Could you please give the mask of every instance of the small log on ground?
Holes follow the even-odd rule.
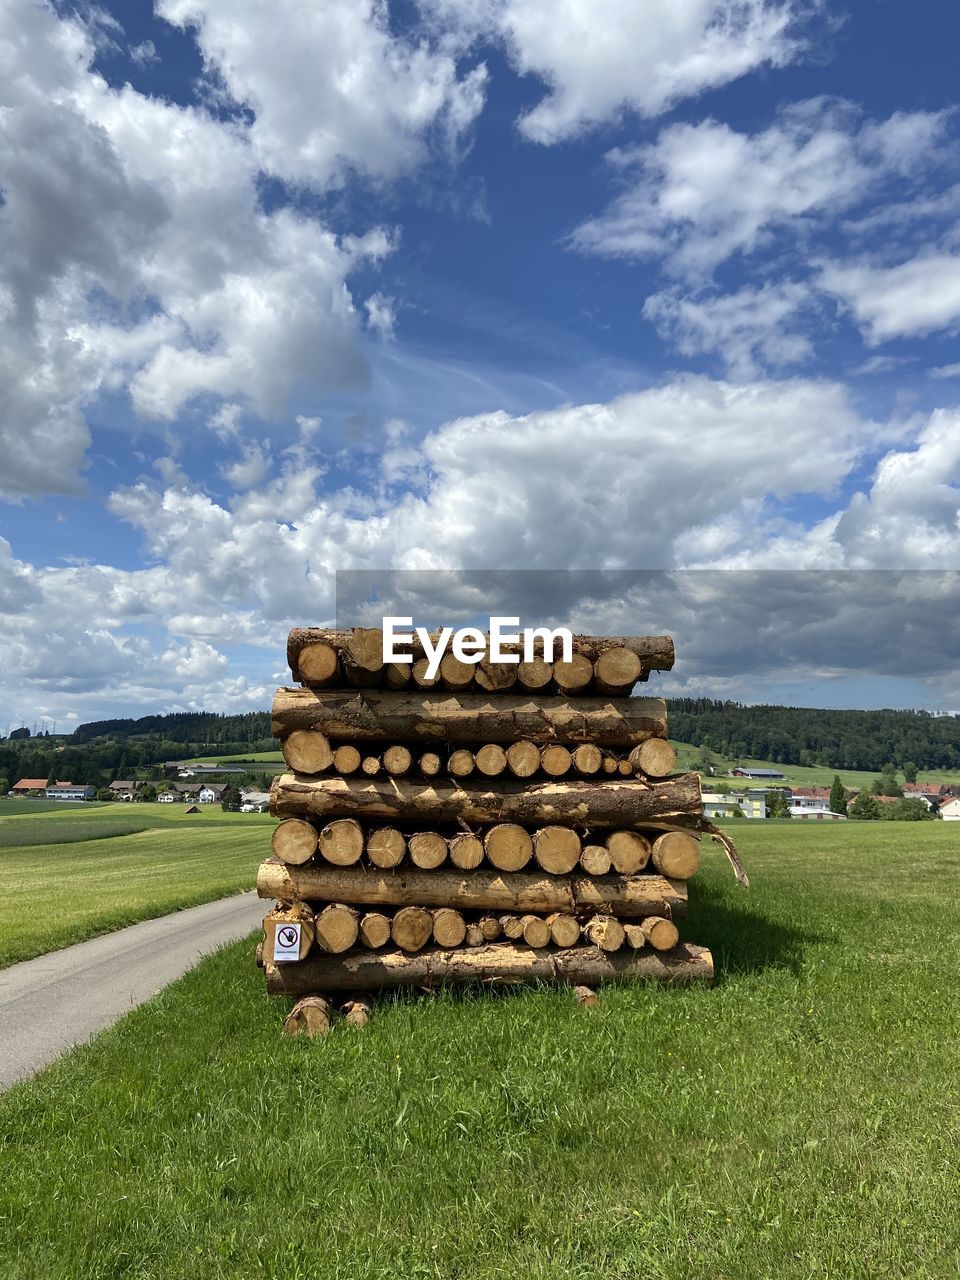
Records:
[[[657,837],[653,844],[651,858],[653,864],[661,873],[674,879],[685,880],[693,876],[699,868],[701,857],[700,845],[697,839],[683,831],[668,831]]]
[[[599,915],[593,917],[584,924],[582,930],[583,936],[604,951],[610,952],[617,951],[623,946],[625,938],[624,929],[620,921],[611,916]]]
[[[400,831],[390,827],[380,827],[369,832],[366,841],[366,853],[369,860],[375,867],[386,869],[396,867],[403,861],[406,851],[406,840]]]
[[[449,854],[450,860],[454,866],[462,870],[470,870],[479,866],[483,860],[484,853],[482,840],[478,837],[471,834],[464,833],[453,836],[449,843]]]
[[[420,906],[411,905],[400,909],[392,919],[391,933],[394,942],[402,951],[415,952],[420,950],[431,940],[433,929],[433,918],[429,911]]]
[[[368,866],[333,867],[320,863],[294,868],[270,859],[260,865],[256,886],[260,897],[285,902],[350,902],[370,907],[415,904],[434,907],[447,906],[493,913],[566,911],[571,913],[596,912],[636,919],[654,915],[677,919],[686,913],[687,884],[647,872],[631,877],[552,876],[541,873],[505,873],[482,867],[468,873],[446,868],[426,872],[404,867],[385,872]]]
[[[359,933],[359,913],[351,907],[341,903],[333,903],[322,910],[315,918],[315,936],[318,946],[324,951],[336,954],[346,951],[356,943]]]
[[[409,749],[402,745],[397,744],[389,746],[384,752],[382,759],[383,767],[388,775],[396,777],[402,776],[409,772],[412,766],[413,758]]]
[[[372,1008],[369,1001],[361,999],[353,999],[343,1003],[342,1010],[345,1016],[345,1024],[359,1028],[366,1027],[372,1015]]]
[[[337,819],[324,826],[319,832],[318,843],[320,852],[325,861],[338,866],[349,866],[359,861],[364,849],[364,833],[358,822],[352,819]]]
[[[606,840],[606,849],[610,856],[612,866],[619,874],[628,875],[635,874],[647,866],[651,856],[651,841],[640,833],[629,830],[619,830],[611,833]]]
[[[318,731],[310,730],[296,730],[281,743],[285,763],[294,771],[309,774],[319,774],[330,768],[334,759],[334,754],[325,735]]]
[[[669,742],[660,738],[652,738],[632,750],[629,757],[631,763],[649,777],[662,778],[672,774],[676,765],[676,752]]]
[[[318,846],[318,833],[312,823],[302,819],[290,818],[279,823],[274,829],[271,836],[271,845],[274,855],[283,862],[292,865],[303,865],[316,853]]]
[[[551,941],[551,929],[544,918],[529,914],[521,918],[523,940],[529,947],[540,948],[547,947]]]
[[[556,875],[564,875],[570,873],[578,864],[581,852],[581,841],[579,835],[571,828],[553,825],[539,829],[534,835],[533,841],[534,856],[538,865],[546,872]]]
[[[365,947],[375,949],[385,946],[391,939],[391,923],[388,916],[380,912],[367,912],[362,915],[359,925],[358,940]]]
[[[318,728],[333,740],[408,742],[425,740],[466,743],[485,742],[511,743],[519,739],[569,743],[593,742],[601,746],[632,748],[650,737],[665,737],[667,729],[666,706],[661,698],[639,697],[616,699],[584,697],[578,698],[436,693],[419,689],[400,692],[282,688],[275,693],[272,710],[274,736],[284,737],[295,729]]]
[[[303,1035],[308,1038],[316,1038],[330,1032],[333,1007],[329,1001],[319,995],[307,995],[298,1000],[284,1020],[283,1027],[285,1033],[292,1037]]]
[[[496,777],[504,773],[507,768],[507,754],[499,744],[491,743],[483,745],[475,754],[474,759],[478,771],[485,777]]]
[[[567,948],[574,946],[579,941],[581,934],[581,926],[574,916],[566,913],[552,913],[546,919],[546,923],[550,931],[551,938],[556,947]]]
[[[679,932],[672,920],[660,917],[651,917],[643,921],[639,926],[649,946],[658,951],[670,951],[676,946],[679,940]]]
[[[334,751],[333,766],[337,773],[346,776],[356,773],[359,769],[361,764],[361,754],[357,748],[350,744],[343,744]]]
[[[592,876],[603,876],[610,872],[612,864],[610,854],[604,846],[598,845],[588,845],[583,847],[580,859],[580,864],[584,872]]]
[[[573,992],[574,998],[578,1004],[584,1007],[595,1007],[600,1004],[600,999],[598,995],[591,987],[581,985],[574,987]]]
[[[359,951],[339,957],[317,955],[300,965],[268,965],[265,971],[268,993],[280,995],[294,995],[317,990],[364,992],[392,987],[452,984],[552,981],[567,985],[596,987],[604,983],[623,983],[644,979],[669,984],[712,981],[714,969],[710,950],[687,942],[666,953],[624,950],[609,954],[590,944],[564,950],[535,950],[522,945],[500,942],[477,948],[434,949],[415,955],[393,952]]]
[[[459,911],[451,908],[440,908],[433,911],[433,940],[436,945],[447,947],[458,947],[464,942],[466,934],[466,924],[462,915]]]
[[[484,839],[484,849],[487,859],[500,871],[517,872],[527,865],[533,855],[533,842],[529,833],[522,827],[513,823],[501,823],[490,828],[486,833]]]
[[[447,840],[436,832],[422,832],[410,836],[408,843],[408,848],[410,859],[415,866],[423,870],[433,869],[439,867],[447,860],[448,852]]]
[[[520,740],[509,745],[506,751],[507,765],[510,772],[515,778],[527,778],[536,773],[540,767],[540,750],[536,743],[526,740]]]
[[[388,820],[426,824],[467,822],[488,825],[506,821],[535,827],[549,825],[588,826],[592,829],[639,827],[652,821],[689,820],[702,813],[699,775],[690,772],[661,782],[647,783],[638,779],[620,780],[565,779],[524,785],[518,781],[498,780],[496,787],[477,781],[459,785],[443,780],[433,784],[403,779],[350,779],[333,776],[313,779],[302,775],[282,774],[275,780],[271,792],[271,813],[276,817],[351,817],[365,821]]]
[[[552,744],[541,749],[540,764],[544,773],[551,777],[563,777],[571,771],[573,763],[572,753],[564,746],[560,744]]]

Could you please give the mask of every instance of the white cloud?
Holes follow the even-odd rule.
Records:
[[[755,134],[742,133],[714,120],[666,127],[652,144],[611,152],[608,159],[625,187],[602,214],[581,224],[571,236],[571,245],[583,252],[616,257],[658,257],[673,274],[692,277],[708,274],[732,256],[771,246],[779,234],[800,235],[816,228],[823,219],[858,206],[865,197],[930,165],[948,121],[948,113],[897,113],[881,123],[864,122],[855,106],[829,99],[815,99],[787,107],[770,128]]]
[[[929,252],[893,266],[880,266],[863,263],[831,262],[822,267],[818,282],[821,288],[840,299],[850,309],[868,344],[873,345],[901,336],[921,335],[944,329],[955,332],[960,325],[960,254]]]
[[[368,328],[376,332],[384,339],[393,338],[396,319],[396,300],[377,292],[364,301],[364,306],[367,312],[367,322]]]
[[[406,40],[391,33],[385,0],[332,0],[305,6],[293,0],[275,0],[269,7],[252,0],[161,0],[157,11],[172,24],[194,27],[206,64],[233,100],[250,108],[255,117],[248,133],[260,167],[287,180],[318,187],[341,181],[352,167],[379,178],[391,178],[425,158],[425,135],[435,129],[454,147],[483,107],[486,69],[477,66],[461,77],[454,57],[422,41]]]
[[[158,61],[159,59],[155,46],[152,40],[148,39],[130,48],[130,58],[137,65],[142,67]]]
[[[931,377],[938,379],[949,379],[960,378],[960,362],[953,363],[932,368],[928,371]]]
[[[722,358],[731,374],[740,378],[755,377],[759,365],[782,367],[801,363],[812,357],[813,349],[809,337],[799,329],[801,314],[812,306],[811,291],[803,284],[787,281],[758,288],[745,288],[733,294],[689,297],[676,289],[653,295],[645,301],[643,315],[655,324],[659,333],[685,355],[716,353]]]
[[[220,471],[235,490],[247,490],[262,484],[270,470],[269,441],[264,446],[257,442],[247,442],[242,449],[241,458],[223,466]]]
[[[727,83],[762,66],[781,66],[795,58],[804,47],[795,27],[804,10],[800,4],[769,3],[764,0],[566,0],[561,5],[549,0],[419,0],[421,9],[431,14],[448,36],[456,32],[465,43],[478,38],[502,40],[518,73],[538,76],[549,88],[549,94],[519,120],[520,129],[529,140],[550,145],[631,111],[643,116],[656,116],[682,100]]]

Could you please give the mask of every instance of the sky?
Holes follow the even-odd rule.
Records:
[[[266,707],[283,668],[285,630],[334,620],[338,570],[665,570],[675,574],[670,592],[611,595],[602,610],[571,587],[552,600],[554,616],[675,634],[679,661],[668,690],[812,705],[960,707],[954,570],[960,562],[960,128],[955,75],[960,7],[926,0],[486,0],[164,1],[92,6],[0,1],[0,734],[21,723],[61,730],[103,716]],[[788,604],[763,573],[797,574]]]

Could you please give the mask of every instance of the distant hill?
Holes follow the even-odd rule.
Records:
[[[252,744],[270,737],[270,716],[268,711],[229,715],[203,712],[145,716],[138,719],[112,719],[80,724],[68,740],[75,743],[86,743],[98,738],[132,738],[155,737],[167,742],[190,744]]]
[[[730,760],[763,760],[786,765],[820,766],[836,769],[880,771],[886,763],[902,766],[911,761],[920,769],[960,769],[960,718],[921,711],[888,710],[868,711],[799,708],[770,705],[746,705],[736,702],[694,698],[669,699],[669,721],[671,737],[711,750]]]

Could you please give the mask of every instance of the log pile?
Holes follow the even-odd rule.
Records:
[[[474,983],[498,984],[547,980],[572,987],[580,1004],[594,1004],[597,984],[645,978],[671,983],[713,979],[710,951],[680,940],[677,924],[686,911],[687,882],[699,867],[703,819],[698,775],[676,773],[663,700],[629,695],[651,671],[672,667],[674,646],[668,637],[575,637],[571,662],[534,661],[465,663],[446,654],[435,680],[427,680],[425,656],[413,640],[407,663],[385,663],[380,630],[333,631],[309,628],[290,632],[287,661],[299,686],[278,689],[273,703],[273,726],[289,770],[275,779],[271,792],[272,856],[259,868],[258,893],[276,903],[267,913],[258,954],[270,993],[298,999],[284,1026],[290,1034],[326,1032],[338,999],[349,1023],[362,1026],[370,1015],[369,995],[383,988]]]

